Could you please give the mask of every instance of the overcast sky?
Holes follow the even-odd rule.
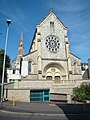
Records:
[[[66,27],[68,27],[68,36],[71,47],[71,53],[75,54],[76,56],[80,57],[82,62],[87,62],[87,59],[90,58],[90,0],[0,0],[0,48],[4,49],[5,42],[6,30],[7,26],[6,21],[7,18],[12,20],[12,22],[10,25],[9,35],[8,40],[7,53],[10,57],[12,61],[17,55],[17,48],[19,43],[20,37],[20,32],[24,33],[23,34],[24,41],[25,53],[26,54],[28,53],[33,36],[35,31],[36,25],[41,22],[43,18],[49,13],[52,7],[57,17],[63,22]]]

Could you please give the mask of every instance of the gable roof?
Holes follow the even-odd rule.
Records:
[[[34,41],[37,30],[37,29],[36,27],[34,34],[30,47],[29,52],[29,54],[32,47],[33,41]]]
[[[72,53],[70,53],[71,55],[79,59],[82,59]]]
[[[45,18],[37,25],[41,25],[47,18],[49,16],[52,14],[58,19],[64,28],[67,28],[59,18],[60,17],[57,17],[54,11],[52,10],[54,9],[51,9],[47,16],[43,17]]]

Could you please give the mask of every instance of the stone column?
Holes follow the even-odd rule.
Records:
[[[70,103],[71,103],[71,95],[69,94],[67,94],[67,102]]]
[[[41,63],[41,36],[40,38],[41,34],[39,33],[37,33],[38,37],[37,38],[38,46],[37,44],[38,49],[37,47],[38,53],[38,58],[37,56],[38,66],[38,79],[41,79],[42,78],[41,74],[42,76]]]
[[[72,73],[71,62],[70,56],[68,59],[68,67],[69,73]]]
[[[66,53],[67,59],[69,57],[70,49],[70,47],[67,34],[67,29],[65,29],[64,33],[65,32],[64,34],[65,38],[64,36],[65,39],[66,49]]]
[[[66,48],[66,56],[68,60],[67,62],[67,66],[68,70],[67,68],[68,74],[68,80],[70,78],[69,75],[70,74],[72,73],[71,63],[70,56],[70,45],[68,41],[67,32],[66,30],[65,34],[65,38]]]

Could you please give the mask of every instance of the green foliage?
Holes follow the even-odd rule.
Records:
[[[86,100],[90,100],[90,84],[88,84],[82,83],[80,87],[77,87],[73,89],[73,96],[74,100],[79,101],[85,102]]]
[[[4,54],[4,50],[0,49],[0,84],[1,82],[2,77],[3,65]],[[10,59],[8,55],[6,55],[5,68],[5,72],[4,81],[5,83],[7,79],[7,75],[6,68],[10,67]]]

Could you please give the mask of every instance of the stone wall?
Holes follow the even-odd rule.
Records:
[[[71,95],[72,93],[72,89],[77,86],[79,86],[82,82],[86,82],[84,81],[79,80],[73,81],[73,80],[71,81],[67,80],[69,81],[64,81],[64,80],[59,83],[56,83],[53,81],[37,80],[32,81],[28,80],[24,81],[26,80],[22,80],[20,81],[16,81],[16,82],[11,84],[10,86],[10,84],[6,85],[5,85],[4,89],[5,87],[4,96],[6,98],[8,98],[8,100],[12,100],[13,97],[15,97],[16,101],[29,102],[30,102],[30,90],[34,89],[32,90],[46,89],[50,89],[50,93],[59,94]]]
[[[50,58],[50,59],[54,58],[61,59],[59,58],[63,59],[66,59],[65,42],[65,37],[64,39],[65,35],[65,28],[62,24],[61,22],[60,24],[60,22],[54,14],[53,13],[51,14],[47,17],[48,18],[44,20],[40,25],[39,30],[41,34],[41,51],[42,49],[41,54],[42,58]],[[51,52],[48,50],[47,49],[45,45],[45,38],[49,35],[51,35],[52,34],[58,37],[60,41],[60,49],[59,50],[56,54]],[[51,33],[50,28],[50,22],[53,21],[54,21],[54,31],[55,32]]]
[[[16,101],[29,102],[30,102],[30,90],[26,89],[28,90],[20,89],[9,89],[8,92],[8,98],[7,96],[8,100],[12,100],[11,101],[14,99]],[[5,92],[6,92],[6,91],[5,90]]]

